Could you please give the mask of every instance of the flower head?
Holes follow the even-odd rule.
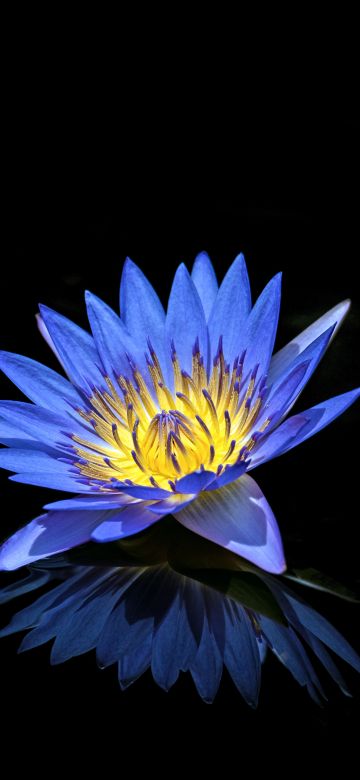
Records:
[[[280,274],[270,281],[252,308],[245,258],[238,255],[219,288],[208,256],[204,252],[196,258],[191,277],[183,264],[175,274],[166,315],[157,295],[140,270],[129,260],[125,262],[120,291],[120,317],[93,294],[85,294],[92,335],[43,305],[38,320],[40,330],[63,366],[67,379],[28,358],[1,352],[0,367],[34,403],[0,402],[0,439],[8,448],[0,452],[0,465],[17,473],[10,479],[78,494],[72,498],[47,504],[47,511],[5,542],[0,552],[0,567],[9,570],[91,540],[105,542],[135,534],[172,512],[184,526],[272,573],[282,572],[286,566],[277,522],[262,492],[248,472],[261,463],[287,451],[328,424],[354,401],[360,391],[346,393],[284,420],[317,365],[349,306],[347,301],[334,308],[272,357],[280,305]]]

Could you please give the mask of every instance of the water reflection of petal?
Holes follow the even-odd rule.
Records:
[[[200,696],[207,702],[213,701],[219,686],[224,665],[247,703],[254,708],[257,704],[260,686],[261,666],[265,659],[267,649],[271,650],[317,702],[324,696],[322,687],[309,656],[315,654],[329,674],[346,694],[350,693],[326,646],[360,671],[360,660],[340,634],[277,578],[266,575],[266,585],[273,593],[281,612],[282,622],[263,615],[210,585],[211,573],[207,572],[206,583],[200,581],[198,569],[195,577],[177,572],[166,562],[150,566],[80,566],[54,560],[50,569],[34,567],[28,577],[16,586],[11,586],[2,592],[1,600],[5,601],[58,580],[54,587],[16,615],[0,635],[4,636],[27,629],[27,633],[20,646],[20,652],[52,640],[51,663],[58,664],[72,657],[95,649],[99,666],[104,667],[117,662],[120,686],[125,689],[149,668],[157,684],[167,691],[175,683],[181,672],[190,672]]]

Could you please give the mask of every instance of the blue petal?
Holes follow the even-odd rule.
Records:
[[[301,363],[293,368],[288,375],[272,390],[268,399],[262,409],[261,414],[256,420],[256,427],[259,428],[266,419],[275,415],[277,420],[285,415],[295,396],[298,395],[300,386],[302,385],[308,369],[310,361],[306,361]]]
[[[118,666],[118,677],[121,689],[124,690],[143,674],[146,672],[150,665],[152,653],[152,635],[150,631],[145,637],[142,642],[134,647],[129,655],[123,655],[120,660]]]
[[[7,433],[16,426],[19,433],[24,434],[48,444],[56,446],[60,442],[69,445],[69,438],[66,434],[67,430],[70,435],[76,433],[84,439],[94,443],[104,443],[91,428],[81,422],[81,418],[75,419],[65,413],[62,415],[58,412],[54,412],[35,405],[16,401],[0,401],[0,433]],[[2,421],[6,422],[4,427]]]
[[[259,365],[257,377],[260,377],[267,373],[271,357],[276,335],[279,314],[281,295],[281,275],[279,272],[267,285],[257,300],[249,316],[245,327],[239,339],[239,348],[237,354],[245,349],[247,349],[244,364],[244,377],[249,372],[253,370],[256,365]]]
[[[0,413],[0,442],[8,446],[12,446],[21,447],[18,441],[26,442],[27,446],[31,447],[33,442],[36,447],[36,443],[32,436],[22,431],[20,433],[17,424],[11,422],[11,415],[6,415],[7,419],[2,418]]]
[[[107,492],[91,493],[91,495],[80,495],[73,498],[57,501],[44,505],[44,508],[48,510],[99,510],[104,510],[117,509],[130,503],[134,503],[132,499],[117,491],[113,493]]]
[[[289,393],[282,406],[283,409],[282,414],[287,414],[292,405],[293,405],[315,370],[329,343],[332,334],[334,330],[334,325],[322,334],[306,348],[287,366],[286,370],[277,374],[276,382],[272,386],[268,402],[269,408],[277,406],[278,395],[286,382],[291,376],[295,376],[296,372],[301,366],[306,367],[302,377],[300,377],[298,385],[294,387],[293,391]],[[272,380],[268,380],[269,385]]]
[[[205,702],[210,703],[214,700],[220,684],[223,666],[223,659],[212,631],[207,614],[205,612],[203,630],[199,648],[194,660],[191,665],[190,670],[198,692],[201,697]]]
[[[280,573],[286,569],[280,533],[273,513],[260,489],[251,477],[245,474],[239,480],[217,491],[200,493],[195,500],[176,514],[176,519],[188,529],[245,558],[266,571]]]
[[[173,513],[179,512],[182,508],[186,506],[196,498],[196,494],[185,494],[173,493],[166,499],[157,501],[152,504],[148,506],[148,510],[158,515],[166,515],[170,513],[175,514]]]
[[[201,252],[196,256],[191,275],[191,276],[200,298],[205,314],[206,320],[208,320],[218,292],[218,286],[215,272],[209,256],[206,252]]]
[[[226,641],[225,616],[225,601],[223,595],[217,591],[205,586],[203,595],[206,613],[208,617],[210,631],[214,637],[222,658],[224,657],[224,653]]]
[[[260,657],[261,666],[263,664],[264,664],[267,657],[268,650],[268,646],[263,637],[258,638],[257,636],[257,644]]]
[[[166,498],[171,494],[170,490],[165,490],[161,488],[143,486],[139,485],[128,485],[122,482],[118,482],[117,485],[121,490],[123,492],[130,496],[144,500],[154,500]]]
[[[7,352],[0,352],[0,367],[10,379],[30,400],[39,405],[53,410],[68,411],[69,407],[67,403],[79,405],[80,396],[73,386],[64,378],[54,371],[31,359],[23,356]]]
[[[345,300],[336,306],[325,314],[274,355],[271,361],[269,372],[269,382],[272,383],[278,381],[279,376],[286,372],[296,357],[306,349],[313,342],[320,336],[330,329],[333,329],[331,334],[333,338],[341,323],[349,310],[350,300]]]
[[[332,678],[338,685],[345,695],[352,696],[341,674],[322,642],[310,631],[308,631],[300,621],[296,613],[290,605],[286,595],[291,593],[289,589],[284,586],[280,589],[272,582],[272,588],[281,606],[289,621],[294,627],[300,636],[306,641]]]
[[[343,690],[345,694],[349,696],[349,692],[339,672],[326,652],[323,643],[329,647],[334,652],[358,671],[360,671],[360,658],[346,640],[325,618],[310,607],[299,597],[292,592],[283,582],[280,587],[274,578],[270,578],[266,576],[262,577],[275,596],[283,612],[287,619],[308,643],[325,667]]]
[[[236,480],[245,473],[247,469],[250,462],[244,462],[230,466],[225,469],[220,476],[207,486],[206,490],[210,490],[210,491],[218,489]]]
[[[103,511],[97,512],[78,511],[70,512],[50,512],[35,519],[4,542],[0,549],[0,570],[12,570],[49,556],[62,552],[90,540],[91,534],[96,525],[100,523],[104,515]]]
[[[261,438],[254,448],[251,453],[251,460],[248,469],[250,471],[258,465],[278,456],[282,454],[296,438],[300,430],[306,425],[308,421],[306,415],[297,415],[288,419],[277,428],[270,432],[268,436]]]
[[[327,698],[322,686],[322,685],[308,656],[304,646],[295,632],[293,632],[298,650],[303,660],[304,665],[309,675],[309,679],[306,686],[310,695],[318,705],[322,705],[321,699],[319,699],[318,692],[325,700]]]
[[[282,626],[267,618],[260,616],[259,618],[263,632],[273,651],[277,657],[289,670],[300,685],[305,686],[312,682],[310,674],[299,647],[300,643],[293,630],[289,627]]]
[[[177,592],[170,608],[156,631],[153,642],[152,663],[152,673],[155,680],[163,689],[168,690],[173,685],[177,678],[180,670],[186,671],[194,659],[197,652],[198,646],[193,629],[189,621],[187,605],[187,597],[191,598],[189,584],[185,579],[179,577],[177,583]],[[194,609],[194,601],[191,605]]]
[[[359,672],[360,672],[360,659],[358,655],[344,638],[327,620],[306,604],[296,598],[291,592],[287,592],[286,597],[300,622],[304,627],[318,638],[334,652]]]
[[[88,333],[68,319],[45,306],[40,305],[41,316],[55,346],[65,370],[71,381],[76,385],[87,390],[93,384],[101,388],[104,384],[102,375],[99,367],[100,359],[93,338]]]
[[[0,443],[10,448],[21,449],[26,449],[45,452],[50,455],[54,457],[59,457],[59,451],[52,448],[41,442],[36,441],[30,438],[25,438],[26,434],[22,434],[23,438],[13,438],[6,436],[0,436]],[[8,427],[4,422],[0,420],[0,430],[4,432],[4,429]]]
[[[173,341],[181,368],[191,374],[192,370],[192,352],[198,338],[199,341],[200,352],[204,360],[205,367],[208,368],[208,335],[203,307],[200,298],[193,282],[185,266],[182,263],[176,271],[170,295],[166,320],[166,331],[167,341],[170,349]]]
[[[42,615],[56,603],[68,602],[68,596],[72,593],[78,594],[81,589],[82,583],[87,577],[87,573],[85,575],[82,570],[65,582],[42,596],[25,608],[14,615],[9,625],[0,631],[0,636],[6,636],[18,632],[35,625],[40,622]]]
[[[167,690],[173,685],[179,675],[179,671],[186,671],[194,660],[198,649],[198,641],[195,635],[196,631],[190,621],[189,616],[189,606],[191,611],[200,610],[203,618],[204,605],[202,599],[196,598],[198,594],[198,585],[178,575],[175,580],[175,595],[171,605],[160,625],[156,628],[153,643],[152,668],[153,676],[158,685]],[[199,640],[202,632],[202,625],[199,634]]]
[[[108,619],[97,648],[97,657],[101,666],[106,666],[121,658],[122,656],[137,655],[139,646],[152,640],[154,628],[162,622],[172,603],[176,592],[176,580],[172,571],[161,566],[144,571],[140,569],[135,574],[136,580],[126,591]]]
[[[153,633],[154,619],[150,609],[144,609],[144,602],[150,597],[157,578],[151,570],[146,572],[139,577],[140,571],[136,582],[127,590],[120,601],[114,609],[107,620],[97,648],[97,658],[100,666],[105,667],[117,661],[124,655],[132,654],[144,642],[148,642]]]
[[[288,451],[313,435],[329,424],[347,409],[351,404],[355,402],[360,395],[360,388],[332,398],[306,410],[296,417],[300,416],[308,419],[307,424],[302,427],[298,433],[282,450],[282,452]],[[294,418],[289,418],[288,422]]]
[[[63,363],[60,355],[52,339],[43,319],[42,318],[40,313],[35,314],[36,321],[39,331],[46,342],[50,348],[60,364],[63,368],[66,374],[66,369]]]
[[[310,646],[326,670],[342,691],[347,696],[352,696],[343,677],[330,655],[327,651],[322,643],[314,636],[308,632],[304,632],[307,640]]]
[[[66,630],[58,631],[51,653],[51,663],[56,664],[64,662],[70,658],[86,652],[96,647],[107,619],[116,603],[119,599],[124,589],[128,587],[130,579],[129,575],[121,576],[120,571],[115,569],[113,574],[107,578],[100,588],[95,589],[72,615],[66,626]]]
[[[94,541],[101,542],[107,542],[133,535],[143,530],[158,521],[158,517],[153,512],[149,511],[148,507],[142,503],[137,503],[129,506],[118,512],[107,513],[110,515],[93,530],[91,537]]]
[[[49,571],[31,571],[30,574],[21,580],[11,584],[5,587],[0,590],[0,604],[6,603],[26,593],[28,593],[41,587],[47,583],[52,577],[52,573]]]
[[[176,481],[176,488],[179,493],[186,494],[196,494],[205,489],[208,485],[214,481],[216,476],[214,472],[204,470],[202,471],[194,472],[183,477]]]
[[[0,630],[0,637],[2,638],[27,629],[37,624],[46,610],[51,605],[55,598],[54,591],[50,591],[22,610],[16,613],[12,618],[9,624]],[[61,587],[64,587],[65,583],[63,583]]]
[[[225,612],[226,628],[226,638],[224,660],[226,666],[236,686],[248,704],[253,707],[257,707],[261,678],[261,667],[259,650],[254,631],[246,612],[239,606],[227,601]]]
[[[248,276],[244,256],[239,254],[230,267],[220,287],[211,312],[208,323],[212,356],[216,354],[220,338],[222,335],[225,360],[230,363],[238,356],[241,350],[240,344],[245,325],[251,309],[251,296]]]
[[[160,625],[157,629],[153,640],[152,657],[151,667],[153,676],[156,683],[165,690],[168,691],[177,680],[182,663],[182,652],[184,640],[183,632],[183,627],[181,619],[182,615],[182,594],[180,588],[174,598],[169,610]]]
[[[145,365],[144,350],[140,351],[122,321],[113,310],[96,296],[87,291],[85,295],[89,320],[96,345],[105,372],[111,377],[117,379],[121,373],[126,376],[132,375],[128,356],[132,358],[142,369]]]
[[[10,448],[20,449],[24,450],[27,449],[37,451],[45,452],[53,457],[59,457],[59,450],[45,442],[40,442],[24,432],[20,432],[18,426],[9,422],[9,420],[0,419],[0,443]],[[11,414],[6,416],[12,417]]]
[[[55,474],[59,474],[60,477],[67,474],[69,466],[65,463],[56,459],[45,452],[39,450],[10,448],[12,449],[4,449],[0,450],[0,467],[16,472],[35,472],[34,477],[40,476],[38,472],[50,472]]]
[[[170,350],[165,349],[165,313],[162,305],[154,289],[140,269],[128,257],[124,264],[120,288],[120,311],[122,320],[142,354],[148,350],[148,338],[156,354],[166,375],[171,368]]]
[[[90,484],[79,482],[80,476],[76,479],[76,474],[56,472],[56,470],[52,470],[54,471],[35,473],[33,471],[18,473],[9,477],[10,480],[15,482],[48,488],[61,491],[74,493],[76,492],[88,493],[90,490]]]
[[[43,440],[47,443],[55,440],[61,438],[61,430],[71,425],[71,420],[62,415],[44,409],[28,403],[15,401],[0,401],[0,431],[6,433],[12,429],[23,435],[27,435],[32,438]]]
[[[72,610],[69,603],[65,601],[58,606],[50,609],[41,615],[39,625],[24,637],[18,649],[19,653],[32,649],[46,643],[62,631],[66,632],[72,618]],[[82,597],[79,596],[72,599],[76,607],[76,602],[80,602]]]
[[[204,594],[204,589],[199,583],[188,578],[182,578],[183,582],[183,605],[182,609],[183,633],[182,639],[179,638],[179,643],[183,644],[181,667],[182,672],[189,671],[198,651],[203,631],[205,613]]]

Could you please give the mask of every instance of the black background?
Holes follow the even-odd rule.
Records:
[[[359,123],[331,121],[301,128],[287,125],[241,140],[202,148],[201,142],[187,152],[180,143],[162,149],[160,166],[159,150],[141,149],[141,138],[130,155],[126,144],[116,159],[94,160],[92,147],[27,146],[24,155],[10,154],[10,177],[7,185],[2,273],[1,348],[25,354],[56,368],[56,361],[36,330],[34,315],[41,301],[86,326],[83,290],[88,288],[117,308],[120,271],[126,254],[141,266],[166,302],[174,272],[180,260],[190,265],[199,250],[208,250],[220,279],[239,250],[245,252],[255,299],[272,274],[283,270],[283,299],[277,345],[281,345],[346,296],[354,298],[352,311],[296,407],[298,411],[358,385],[359,297],[357,280],[359,260]],[[283,739],[297,757],[302,741],[350,749],[359,712],[360,688],[355,672],[344,670],[357,699],[343,699],[329,682],[329,706],[319,711],[275,659],[265,665],[259,709],[255,714],[247,709],[226,676],[213,706],[200,702],[189,678],[184,677],[168,695],[157,689],[149,674],[123,694],[118,690],[115,669],[99,672],[92,654],[51,669],[47,647],[16,657],[17,637],[1,644],[0,688],[9,734],[19,731],[44,740],[59,755],[58,743],[78,744],[78,729],[87,731],[87,749],[96,750],[113,739],[122,751],[134,735],[153,736],[151,759],[158,760],[164,735],[176,761],[184,761],[192,745],[199,749],[199,722],[208,732],[202,750],[212,746],[216,753],[224,741],[245,751],[251,737],[273,739],[274,750],[281,755]],[[288,564],[314,566],[352,586],[358,583],[359,528],[357,502],[358,465],[356,441],[359,411],[354,407],[318,436],[283,457],[258,469],[256,476],[277,517],[283,534]],[[57,497],[54,492],[8,482],[5,473],[1,474],[2,507],[2,538],[37,515],[45,502]],[[357,648],[358,607],[309,591],[303,594],[334,623]],[[1,397],[21,398],[7,380],[1,379]],[[2,625],[13,610],[3,610]],[[132,755],[136,764],[138,745]]]

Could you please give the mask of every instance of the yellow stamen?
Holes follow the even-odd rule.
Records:
[[[239,401],[243,365],[237,359],[232,370],[227,367],[220,340],[209,381],[197,342],[193,350],[191,374],[182,371],[174,348],[171,354],[174,378],[174,392],[166,385],[158,358],[152,349],[148,369],[154,390],[150,391],[140,370],[129,360],[133,380],[121,375],[117,381],[124,398],[119,393],[112,380],[106,377],[106,391],[95,389],[86,409],[79,409],[79,415],[99,437],[99,443],[88,441],[85,427],[83,437],[74,434],[74,464],[79,471],[79,475],[96,482],[98,489],[113,489],[114,484],[125,481],[135,484],[168,488],[170,483],[175,488],[177,479],[203,467],[220,474],[225,465],[234,465],[239,458],[245,459],[255,446],[258,438],[252,433],[261,412],[263,394],[256,397],[255,381],[256,369],[251,375]],[[256,430],[262,434],[271,421],[267,418]]]

